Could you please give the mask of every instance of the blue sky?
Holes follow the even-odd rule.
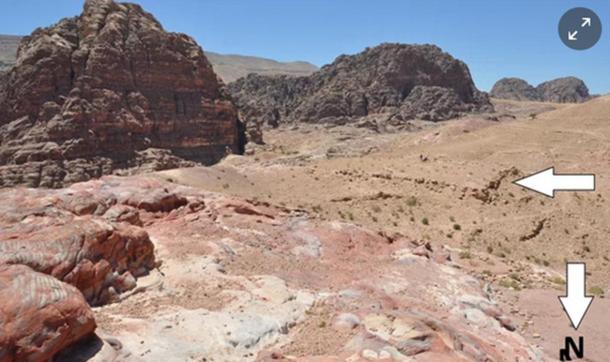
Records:
[[[604,0],[254,0],[134,0],[158,18],[167,30],[183,32],[193,36],[205,49],[218,52],[261,56],[281,60],[305,60],[318,65],[327,64],[340,54],[351,54],[382,42],[433,43],[467,63],[479,88],[487,91],[499,77],[510,76],[522,77],[535,85],[545,80],[572,74],[584,79],[594,93],[610,93],[610,40],[605,31],[596,47],[586,51],[575,51],[564,47],[557,34],[557,24],[562,14],[572,7],[585,6],[597,12],[606,28],[610,30],[610,1]],[[3,0],[3,10],[0,14],[0,34],[28,34],[36,27],[49,25],[63,17],[77,15],[83,6],[80,0]]]

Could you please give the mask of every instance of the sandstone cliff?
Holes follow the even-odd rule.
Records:
[[[18,50],[16,64],[8,73],[0,74],[0,186],[23,184],[31,186],[57,187],[126,169],[133,172],[143,168],[148,170],[215,162],[229,152],[238,153],[242,151],[244,140],[236,110],[199,46],[187,35],[166,32],[158,22],[138,5],[117,3],[110,0],[87,0],[80,16],[63,20],[48,28],[38,29],[23,39]]]
[[[463,113],[492,110],[486,95],[476,89],[467,66],[435,46],[426,45],[383,44],[352,56],[342,55],[331,64],[323,67],[317,72],[307,77],[266,76],[250,75],[230,84],[229,89],[236,101],[244,118],[251,128],[253,124],[276,125],[280,123],[299,122],[354,122],[363,117],[374,114],[386,114],[388,122],[399,123],[416,118],[433,121],[445,120],[456,117]]]

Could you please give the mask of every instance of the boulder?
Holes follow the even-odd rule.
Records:
[[[60,351],[94,332],[96,326],[93,313],[82,295],[77,289],[50,276],[36,272],[27,266],[0,264],[0,362],[35,361],[45,361],[50,360]]]
[[[0,208],[0,264],[15,264],[26,265],[38,272],[50,275],[79,289],[90,304],[99,305],[117,300],[120,294],[134,288],[133,278],[143,275],[155,266],[154,247],[147,232],[142,228],[138,212],[152,212],[170,210],[182,205],[186,202],[176,195],[160,190],[152,190],[139,185],[141,192],[125,192],[118,196],[108,190],[93,189],[85,190],[78,188],[53,191],[45,191],[34,189],[6,189],[0,192],[0,196],[4,201]]]

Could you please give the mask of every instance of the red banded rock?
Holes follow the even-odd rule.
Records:
[[[21,41],[15,66],[0,78],[0,187],[24,184],[33,187],[57,187],[114,173],[129,173],[213,163],[228,154],[243,152],[244,132],[235,108],[200,47],[188,35],[166,32],[157,20],[138,5],[107,0],[86,0],[81,16],[64,19],[52,26],[38,29]]]
[[[90,191],[78,188],[59,190],[13,189],[0,191],[0,196],[5,201],[0,207],[0,264],[23,264],[77,287],[91,304],[96,305],[113,301],[119,294],[135,287],[134,278],[146,274],[155,264],[154,247],[146,231],[142,228],[138,209],[119,203],[118,199],[126,203],[130,201],[143,208],[162,208],[175,203],[177,198],[153,192],[141,198],[116,195],[108,188],[105,194],[94,187],[101,184],[90,184]]]
[[[80,292],[75,288],[52,277],[35,271],[26,266],[0,264],[0,362],[35,361],[44,361],[52,359],[58,352],[94,332],[96,325],[92,311]]]
[[[33,267],[75,285],[95,302],[103,302],[110,287],[117,293],[133,288],[137,282],[123,271],[148,265],[148,242],[154,240],[157,257],[163,261],[158,270],[139,278],[137,287],[121,295],[119,303],[108,304],[95,309],[100,331],[118,339],[127,351],[153,360],[214,358],[225,361],[252,361],[275,352],[308,360],[326,357],[345,358],[374,354],[399,360],[535,360],[537,351],[516,332],[497,305],[489,297],[479,281],[447,263],[413,254],[416,247],[407,237],[390,236],[344,222],[329,222],[309,217],[302,212],[177,185],[151,177],[107,177],[75,185],[62,190],[18,189],[0,191],[0,195],[6,202],[0,205],[0,248],[9,248],[10,261],[0,261],[6,263],[26,262]],[[337,316],[351,314],[350,328],[333,324]],[[316,341],[324,339],[325,343],[319,349]],[[209,333],[200,333],[204,324]]]

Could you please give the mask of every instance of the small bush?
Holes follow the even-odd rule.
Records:
[[[550,281],[554,284],[556,284],[562,286],[566,284],[566,282],[562,277],[558,276],[555,276],[550,279]]]
[[[461,225],[457,224],[454,224],[453,227],[454,230],[459,231],[461,230]]]
[[[427,226],[428,224],[429,226],[429,222],[428,218],[424,217],[422,220],[422,224]]]
[[[471,259],[472,257],[470,251],[461,251],[459,254],[460,259]]]
[[[593,295],[594,296],[600,297],[604,296],[605,292],[604,291],[601,287],[595,286],[589,288],[589,294]]]
[[[500,286],[508,289],[511,288],[518,291],[519,290],[521,290],[521,288],[518,281],[515,280],[511,278],[505,278],[501,280],[500,280],[499,284]]]
[[[406,201],[407,206],[412,207],[417,206],[418,202],[417,198],[414,196],[410,196]]]

